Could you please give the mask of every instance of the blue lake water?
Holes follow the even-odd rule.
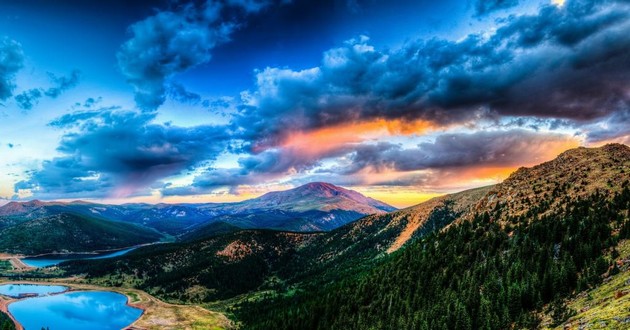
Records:
[[[109,252],[97,254],[89,254],[85,253],[81,254],[69,254],[49,255],[37,257],[27,258],[21,259],[27,266],[40,268],[45,267],[56,265],[62,262],[70,260],[95,259],[102,259],[111,258],[123,255],[131,251],[136,249],[136,247],[131,247],[133,248],[129,248],[113,252]]]
[[[95,330],[119,330],[131,324],[142,315],[142,310],[127,305],[127,297],[121,294],[112,292],[90,291],[88,292],[74,292],[26,299],[12,303],[8,306],[8,310],[26,330],[39,330],[43,327],[52,330],[82,330],[86,329]]]
[[[22,284],[6,284],[4,285],[0,285],[0,294],[11,297],[18,298],[22,295],[27,294],[35,294],[39,296],[42,296],[54,293],[59,293],[64,292],[68,290],[68,288],[64,286],[50,285],[44,285]]]

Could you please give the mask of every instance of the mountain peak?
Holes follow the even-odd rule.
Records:
[[[329,183],[323,182],[311,182],[287,191],[287,192],[291,191],[296,193],[319,194],[325,197],[330,197],[335,196],[341,194],[350,194],[355,191],[352,191]]]
[[[37,200],[32,200],[24,202],[13,201],[8,203],[0,207],[0,215],[9,215],[22,213],[29,212],[33,210],[42,208],[44,206],[48,205],[48,203]]]
[[[382,213],[383,211],[387,212],[397,209],[389,205],[365,196],[358,192],[324,182],[311,182],[292,189],[282,191],[270,192],[250,201],[254,204],[264,207],[290,206],[295,209],[309,208],[310,209],[314,208],[327,211],[337,209],[358,211],[364,214]]]
[[[336,190],[340,190],[345,189],[337,186],[336,186],[330,183],[322,182],[310,182],[299,187],[297,188],[304,187],[310,189],[319,189]]]
[[[36,207],[46,205],[46,202],[36,199],[32,200],[23,202],[11,202],[14,203],[20,204],[25,206]]]

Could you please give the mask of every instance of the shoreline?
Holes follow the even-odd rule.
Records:
[[[68,288],[65,291],[52,293],[40,296],[16,298],[4,295],[0,295],[0,310],[7,314],[14,323],[16,327],[16,330],[25,330],[19,322],[10,312],[8,308],[10,304],[29,299],[40,297],[60,295],[75,292],[111,292],[120,294],[126,297],[126,306],[139,309],[141,313],[136,320],[123,328],[125,329],[129,329],[145,315],[147,309],[142,306],[135,304],[131,301],[131,297],[127,294],[110,288],[79,284],[82,286],[90,286],[84,288],[74,287],[70,284],[61,282],[46,282],[24,281],[9,281],[5,282],[0,282],[0,285],[8,285],[12,284],[19,285],[56,285]]]
[[[137,245],[120,248],[107,249],[103,250],[98,250],[79,252],[67,251],[69,252],[53,252],[34,255],[30,255],[16,254],[15,255],[5,254],[6,255],[21,259],[28,258],[36,258],[49,256],[70,255],[96,255],[111,252],[116,252],[129,249],[135,249],[147,246],[158,244],[162,244],[162,242],[154,242],[152,243],[148,243]]]
[[[23,271],[28,271],[40,268],[31,266],[24,262],[22,259],[50,257],[53,259],[57,256],[84,255],[86,259],[95,256],[127,250],[131,250],[123,254],[123,255],[137,249],[152,245],[161,244],[164,242],[155,242],[143,244],[120,248],[101,250],[96,250],[85,252],[55,252],[33,255],[16,254],[4,253],[0,253],[0,260],[5,260],[9,261],[15,270],[20,272]],[[79,260],[83,258],[76,258]]]
[[[77,282],[71,278],[59,278],[43,281],[26,280],[16,281],[0,279],[0,285],[6,284],[58,285],[68,287],[67,291],[51,294],[52,295],[84,291],[99,291],[114,292],[126,296],[126,306],[140,309],[142,313],[134,322],[122,329],[131,330],[168,329],[196,329],[200,323],[208,326],[208,329],[233,329],[235,325],[225,314],[207,309],[197,305],[180,305],[167,303],[142,290],[132,288],[114,287],[109,287]],[[8,305],[13,302],[28,298],[17,299],[0,295],[0,309],[4,306],[4,310],[16,325],[16,329],[24,330],[22,325],[8,312]]]

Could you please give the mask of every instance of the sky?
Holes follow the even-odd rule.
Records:
[[[350,188],[398,207],[409,206],[442,194],[497,183],[521,166],[531,166],[555,158],[560,152],[580,146],[592,147],[614,142],[630,144],[630,3],[625,0],[445,0],[441,1],[371,0],[236,0],[162,1],[0,0],[0,204],[13,200],[90,200],[108,203],[141,202],[232,202],[254,197],[269,191],[288,189],[311,181],[323,181]]]

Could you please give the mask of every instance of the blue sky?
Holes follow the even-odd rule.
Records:
[[[630,66],[630,5],[624,1],[605,0],[395,1],[368,0],[324,1],[253,0],[161,1],[72,1],[5,1],[0,3],[0,194],[4,202],[14,199],[89,199],[107,202],[145,201],[189,202],[238,200],[316,180],[350,187],[398,206],[412,205],[434,195],[499,182],[517,167],[542,162],[571,147],[630,141]]]

